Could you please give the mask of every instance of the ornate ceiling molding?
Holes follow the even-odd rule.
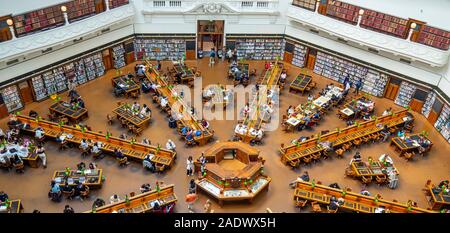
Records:
[[[112,9],[106,13],[101,13],[97,15],[72,23],[68,25],[22,37],[4,42],[1,43],[0,56],[0,61],[8,60],[18,56],[31,53],[48,48],[57,44],[61,44],[78,38],[81,36],[98,31],[113,24],[116,24],[126,20],[131,19],[134,15],[134,7],[131,3],[117,8]]]
[[[413,60],[420,61],[433,66],[441,67],[447,64],[450,52],[441,50],[428,46],[402,39],[369,30],[359,27],[310,11],[294,6],[290,6],[287,15],[289,19],[307,26],[312,27],[338,37],[363,45],[377,49],[377,50],[391,53],[397,56],[399,55],[407,57]]]

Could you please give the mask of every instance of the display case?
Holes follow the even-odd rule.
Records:
[[[32,83],[35,100],[38,101],[42,100],[48,97],[44,82],[40,74],[39,76],[32,77]]]
[[[75,71],[77,82],[78,84],[82,84],[87,82],[87,78],[86,74],[85,67],[83,59],[81,59],[75,62],[74,61]]]
[[[368,74],[367,72],[366,78],[363,79],[363,82],[362,91],[378,97],[383,97],[385,89],[389,79],[387,75],[383,73],[370,69],[368,69]]]
[[[95,4],[95,0],[73,0],[65,4],[66,8],[67,6],[67,11],[68,17],[70,22],[84,18],[88,17],[95,14],[96,13]]]
[[[409,30],[408,25],[408,20],[397,17],[368,9],[364,9],[364,13],[362,16],[360,26],[367,29],[383,33],[402,38],[406,37]]]
[[[443,108],[439,117],[435,123],[435,127],[448,142],[450,142],[450,107],[447,105],[446,104]]]
[[[184,56],[186,52],[186,43],[184,39],[136,39],[134,43],[136,60],[148,59],[149,60],[181,60]]]
[[[421,111],[424,116],[427,117],[428,117],[432,109],[432,105],[433,106],[436,99],[437,94],[433,92],[429,92],[429,93]]]
[[[67,80],[70,81],[74,81],[75,77],[75,69],[74,64],[75,63],[71,62],[69,63],[68,63],[64,65],[63,66],[64,70],[64,74]]]
[[[67,82],[66,78],[64,74],[64,71],[62,67],[58,67],[58,68],[53,69],[53,72],[56,83],[56,88],[57,92],[61,92],[67,89]]]
[[[395,98],[395,103],[403,107],[407,107],[410,103],[415,92],[417,88],[416,86],[412,84],[405,81],[403,81],[400,86],[400,88],[396,100]]]
[[[284,39],[260,39],[242,38],[238,38],[235,45],[236,46],[238,59],[255,60],[274,60],[278,58],[283,59],[285,42]]]
[[[345,21],[356,25],[357,23],[358,17],[358,13],[360,8],[357,6],[346,3],[343,2],[330,0],[327,5],[326,11],[326,15],[342,21]]]
[[[20,109],[24,106],[23,105],[19,92],[19,90],[16,85],[13,85],[2,89],[1,92],[2,97],[5,104],[7,108],[8,112],[12,112]]]
[[[449,49],[450,41],[450,32],[436,28],[425,25],[423,25],[418,37],[417,42],[423,44],[437,48],[443,50],[447,50]]]
[[[125,51],[124,47],[121,43],[120,45],[113,47],[112,50],[113,57],[114,63],[114,68],[118,69],[123,67],[126,65],[125,60],[125,55],[124,57]]]
[[[292,64],[299,67],[304,67],[305,65],[306,56],[307,52],[307,47],[303,46],[304,45],[295,44],[294,52],[293,55]]]
[[[58,92],[57,90],[56,81],[53,74],[52,70],[51,70],[42,74],[42,78],[43,78],[46,89],[49,96]]]
[[[315,11],[316,5],[316,0],[294,0],[292,1],[292,5],[293,5],[306,9],[313,11]]]
[[[62,4],[53,6],[18,15],[15,15],[13,18],[15,28],[17,33],[19,37],[28,34],[34,33],[34,32],[53,28],[64,24],[64,18],[61,9]]]

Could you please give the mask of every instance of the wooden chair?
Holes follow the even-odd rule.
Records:
[[[141,134],[144,129],[141,127],[135,127],[133,131],[134,134],[138,136],[141,135]]]
[[[397,131],[398,128],[394,126],[395,127],[391,127],[389,130],[390,133],[393,134]]]
[[[307,203],[307,200],[300,200],[298,197],[297,200],[295,202],[295,207],[301,209],[305,207]]]
[[[329,155],[329,151],[328,150],[324,150],[323,149],[322,154],[323,159],[328,159]]]
[[[376,176],[376,180],[377,184],[381,185],[382,184],[386,183],[387,179],[386,176]]]
[[[350,177],[354,177],[356,174],[354,170],[350,167],[347,167],[345,170],[345,175]]]
[[[80,198],[84,199],[88,197],[90,192],[89,186],[86,186],[86,187],[85,191],[80,191]]]
[[[370,136],[364,136],[363,138],[362,136],[362,141],[365,143],[369,143],[371,139]]]
[[[95,153],[93,153],[93,159],[96,160],[100,158],[101,158],[102,152],[100,149],[99,152]]]
[[[62,190],[62,194],[66,196],[67,196],[68,199],[71,199],[73,196],[75,192],[75,189],[73,188],[72,187],[71,191],[66,191]]]
[[[427,180],[426,184],[425,185],[423,189],[422,187],[422,190],[427,197],[430,196],[431,196],[431,194],[430,189],[431,189],[433,185],[432,186],[431,180]]]
[[[372,176],[367,177],[363,176],[362,175],[361,179],[364,184],[368,184],[372,182]]]
[[[125,157],[121,159],[117,159],[119,163],[119,166],[125,166],[129,164],[127,157]]]
[[[328,207],[327,205],[327,213],[337,213],[338,209],[337,207],[335,210],[330,209],[329,205]]]
[[[415,153],[411,151],[412,152],[406,152],[403,154],[404,158],[408,161],[412,159],[414,157]]]
[[[111,115],[107,114],[107,121],[109,125],[112,125],[113,123],[113,117]]]
[[[321,159],[321,153],[319,152],[320,153],[316,153],[312,155],[312,158],[315,163]]]
[[[346,143],[343,145],[343,147],[345,150],[346,151],[351,149],[352,145],[352,143],[350,142]]]
[[[60,143],[59,150],[62,150],[60,151],[67,149],[68,149],[68,142],[69,141],[65,140],[64,141]]]
[[[81,156],[84,157],[89,155],[90,153],[90,149],[88,146],[86,149],[80,148],[81,150]]]
[[[134,91],[130,93],[130,97],[134,99],[140,98],[139,97],[139,91]]]
[[[313,212],[317,213],[321,213],[322,211],[320,204],[317,202],[312,202],[311,204]]]
[[[310,156],[304,156],[303,158],[302,156],[302,161],[306,164],[310,164],[310,163],[312,159],[312,157]]]
[[[345,151],[346,151],[344,147],[343,147],[341,148],[340,148],[336,150],[335,149],[335,153],[338,155],[338,158],[342,158]]]
[[[298,168],[300,164],[300,160],[296,159],[296,160],[289,161],[289,165],[293,168]]]
[[[122,118],[120,119],[119,119],[123,128],[127,128],[128,124],[127,120],[126,120]]]
[[[130,198],[135,196],[135,192],[130,192],[129,197],[130,195]]]
[[[411,123],[404,127],[405,130],[411,133],[412,132],[415,125],[412,123]]]
[[[14,164],[15,171],[18,173],[24,173],[24,163],[22,162],[18,164]]]
[[[352,144],[353,142],[353,145],[356,145],[354,146],[358,148],[362,142],[362,139],[358,138],[358,139],[353,140]]]

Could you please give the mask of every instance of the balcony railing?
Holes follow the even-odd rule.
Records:
[[[49,30],[22,37],[7,41],[1,43],[0,56],[0,61],[13,58],[24,53],[33,53],[33,52],[45,49],[56,44],[61,44],[68,41],[71,41],[87,34],[98,31],[111,25],[119,23],[133,18],[134,14],[134,6],[130,4],[115,8],[103,13],[97,14],[91,17]]]
[[[446,65],[450,52],[448,51],[438,49],[411,41],[406,39],[395,37],[363,28],[358,25],[353,25],[309,10],[295,6],[289,6],[287,17],[292,20],[300,23],[346,40],[352,41],[365,46],[377,49],[377,50],[403,56],[419,61],[423,62],[432,66],[438,66],[440,67]]]

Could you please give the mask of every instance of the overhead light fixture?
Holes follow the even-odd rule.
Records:
[[[5,22],[7,22],[8,26],[13,26],[13,20],[11,19],[9,19]]]
[[[410,27],[412,28],[410,29],[415,29],[417,25],[417,24],[413,22],[414,23],[411,23]]]
[[[63,5],[62,7],[61,5],[61,10],[62,12],[66,12],[67,11],[67,7]]]
[[[364,13],[364,9],[360,9],[359,11],[359,15],[363,15]]]

